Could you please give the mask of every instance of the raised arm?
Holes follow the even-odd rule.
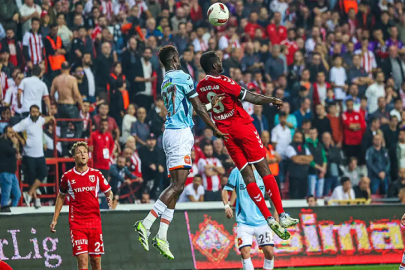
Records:
[[[244,101],[247,101],[253,104],[260,105],[268,104],[272,104],[280,108],[282,107],[282,100],[279,99],[274,97],[271,97],[255,93],[243,88],[242,89],[239,98],[240,99]]]

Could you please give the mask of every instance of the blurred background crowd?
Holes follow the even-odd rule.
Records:
[[[1,0],[0,5],[0,134],[0,180],[2,195],[2,211],[18,203],[20,184],[28,184],[23,196],[27,204],[33,203],[36,207],[53,202],[39,195],[55,193],[54,187],[43,187],[40,183],[55,183],[54,166],[49,165],[49,159],[68,156],[67,147],[71,142],[54,142],[55,138],[88,138],[92,146],[93,167],[100,169],[109,180],[118,203],[147,203],[154,200],[169,183],[161,141],[166,113],[166,108],[160,95],[161,85],[165,72],[158,59],[158,51],[164,45],[175,45],[181,55],[182,69],[194,79],[196,85],[205,75],[200,65],[201,53],[214,50],[223,61],[224,73],[249,90],[284,100],[281,111],[272,106],[244,104],[262,138],[270,168],[277,179],[284,199],[308,199],[311,204],[324,197],[336,200],[382,198],[396,198],[405,203],[405,49],[405,22],[404,1],[398,0],[223,0],[232,15],[226,25],[215,28],[207,22],[206,11],[215,0]],[[192,155],[193,164],[181,202],[221,200],[221,190],[234,166],[222,141],[217,139],[199,118],[195,116],[195,145]],[[69,114],[51,91],[55,78],[66,71],[75,77],[81,97],[78,106],[68,110],[79,112]],[[16,178],[16,161],[20,160],[23,173]],[[55,122],[55,118],[81,118],[80,122],[63,120]]]

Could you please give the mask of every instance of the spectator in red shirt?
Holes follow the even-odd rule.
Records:
[[[108,179],[110,166],[110,156],[112,155],[114,148],[114,142],[113,138],[111,134],[108,130],[109,122],[107,119],[101,119],[99,122],[99,129],[92,133],[91,139],[93,144],[90,149],[93,153],[94,168],[100,170],[100,171],[106,179]]]
[[[361,144],[364,131],[366,127],[365,120],[359,112],[354,111],[354,104],[352,99],[347,99],[346,102],[347,111],[342,114],[343,129],[344,141],[344,151],[347,158],[356,157],[358,160],[362,158],[363,153]]]
[[[262,28],[258,23],[257,25],[258,16],[257,12],[252,12],[250,15],[250,19],[246,26],[245,27],[244,32],[252,39],[254,39],[255,35],[255,33],[256,29],[261,28]],[[264,31],[263,32],[264,34]],[[263,37],[264,39],[264,36]]]
[[[118,126],[116,122],[113,117],[108,116],[109,110],[109,105],[105,103],[99,105],[98,110],[98,114],[93,117],[94,123],[96,127],[96,129],[100,129],[100,122],[103,118],[104,119],[108,121],[108,132],[115,135],[117,140],[120,136],[120,132]]]
[[[291,29],[288,29],[287,39],[283,40],[280,44],[286,46],[288,54],[286,55],[287,65],[289,66],[293,64],[294,60],[294,55],[296,51],[298,51],[299,48],[296,42],[295,41],[295,29],[293,28],[289,28]]]
[[[279,44],[286,39],[287,39],[287,31],[286,27],[281,25],[281,15],[279,12],[275,12],[273,20],[275,22],[267,26],[267,33],[272,44],[272,45]]]

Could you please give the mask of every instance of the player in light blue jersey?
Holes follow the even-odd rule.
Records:
[[[228,219],[233,217],[233,212],[228,201],[228,191],[235,192],[236,194],[236,214],[237,230],[238,244],[242,259],[243,269],[246,270],[255,270],[250,255],[251,247],[254,235],[258,244],[262,249],[265,256],[263,270],[274,270],[274,254],[273,249],[274,245],[273,240],[272,231],[260,211],[247,192],[245,183],[239,170],[236,168],[231,171],[228,181],[222,192],[222,197],[225,207],[225,213]],[[257,184],[263,194],[263,198],[265,195],[265,186],[261,177],[258,172],[254,169],[254,176]],[[275,209],[274,217],[278,220],[278,214]]]
[[[194,125],[192,120],[193,108],[197,111],[196,112],[209,127],[212,128],[216,137],[227,139],[227,135],[220,132],[212,121],[207,111],[215,107],[222,97],[212,100],[210,104],[202,104],[194,88],[194,83],[191,76],[178,69],[181,67],[179,55],[175,47],[170,45],[162,47],[159,53],[159,59],[165,68],[166,72],[162,85],[162,95],[167,111],[167,117],[162,141],[167,161],[167,169],[170,174],[171,183],[168,188],[164,190],[150,212],[144,220],[138,221],[134,224],[135,230],[138,232],[140,241],[145,250],[149,250],[149,244],[148,240],[151,226],[158,217],[161,217],[160,228],[158,234],[152,239],[152,243],[167,259],[175,259],[169,248],[169,243],[167,240],[167,233],[169,225],[173,218],[174,210],[177,200],[183,191],[185,182],[192,166],[191,161],[191,151],[194,144],[194,137],[191,129]]]

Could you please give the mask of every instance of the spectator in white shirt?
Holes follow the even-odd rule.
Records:
[[[365,96],[367,97],[368,103],[368,113],[371,114],[378,110],[378,99],[381,97],[385,97],[385,92],[384,83],[385,77],[383,72],[379,71],[376,75],[376,82],[368,87],[366,91]]]
[[[32,77],[28,77],[23,79],[20,84],[18,88],[18,92],[17,97],[18,107],[21,108],[22,116],[27,117],[29,113],[30,109],[32,105],[38,105],[40,112],[42,112],[42,99],[44,99],[48,112],[50,112],[50,103],[48,87],[46,85],[39,77],[40,77],[42,73],[42,68],[38,65],[34,65],[32,71]],[[22,92],[24,94],[21,105],[21,96]]]
[[[133,123],[137,121],[137,119],[135,116],[136,111],[135,106],[134,104],[130,104],[127,109],[127,113],[124,115],[122,123],[122,134],[120,140],[121,143],[125,143],[127,140],[131,135],[131,128]]]
[[[16,72],[18,73],[13,74],[14,80],[14,86],[10,86],[7,90],[6,92],[4,101],[6,106],[10,106],[11,109],[14,115],[20,117],[21,115],[21,108],[18,108],[17,96],[18,92],[18,87],[23,79],[24,79],[24,74],[20,72]],[[22,103],[22,98],[21,96],[20,103]]]
[[[184,190],[182,194],[180,196],[178,202],[203,202],[204,200],[204,195],[205,193],[204,188],[202,185],[202,175],[198,174],[194,176],[192,184],[187,185]]]
[[[330,198],[330,200],[354,200],[355,198],[355,194],[353,189],[352,188],[351,182],[349,178],[347,177],[342,177],[341,180],[341,185],[336,187],[333,192]]]
[[[35,17],[36,18],[40,19],[40,16],[42,12],[41,6],[34,4],[34,0],[25,0],[25,4],[21,6],[20,10],[20,14],[21,18],[20,19],[20,23],[22,23],[22,35],[24,36],[25,33],[31,29],[31,19]]]
[[[286,150],[292,140],[291,132],[290,128],[286,125],[287,121],[287,116],[285,112],[281,111],[279,114],[279,121],[280,123],[275,127],[273,129],[271,133],[271,141],[277,153],[284,159],[286,158]]]
[[[54,119],[52,116],[43,118],[40,114],[40,109],[38,105],[33,104],[30,108],[30,115],[17,124],[13,126],[13,130],[18,133],[25,131],[27,136],[26,143],[24,147],[23,158],[23,162],[26,168],[26,181],[30,186],[29,191],[24,193],[24,198],[27,206],[30,206],[31,201],[34,197],[34,206],[38,209],[41,205],[40,200],[37,196],[36,190],[38,189],[47,175],[47,170],[43,146],[43,125]]]
[[[332,85],[334,88],[335,94],[335,98],[338,100],[344,100],[346,97],[346,92],[348,89],[348,85],[346,84],[347,80],[347,76],[345,68],[342,65],[342,60],[341,56],[336,56],[334,60],[334,66],[331,68],[330,73],[330,81]]]

